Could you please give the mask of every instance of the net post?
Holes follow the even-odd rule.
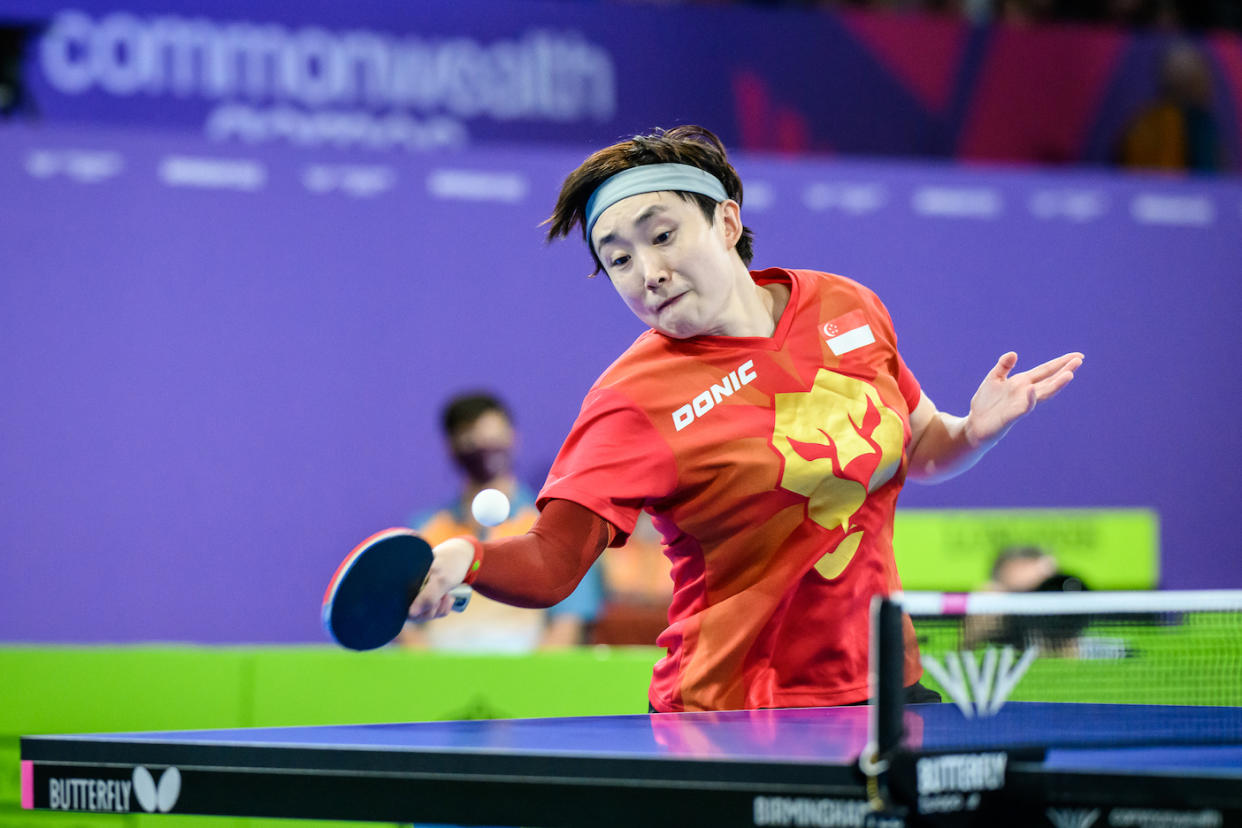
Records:
[[[904,642],[902,624],[902,606],[899,599],[875,596],[872,606],[871,671],[871,702],[872,724],[871,734],[880,757],[886,757],[899,746],[904,735],[903,724],[904,689]]]
[[[904,662],[903,609],[899,595],[891,597],[877,595],[872,598],[869,651],[869,740],[858,762],[868,780],[868,793],[873,808],[881,810],[887,805],[880,793],[879,777],[887,770],[890,757],[901,745],[904,735]]]

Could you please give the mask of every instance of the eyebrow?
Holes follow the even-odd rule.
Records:
[[[657,203],[650,206],[640,213],[635,219],[634,224],[639,225],[651,219],[657,213],[664,212],[668,209],[665,205]],[[611,232],[600,238],[596,246],[597,250],[602,248],[607,244],[616,240],[617,236],[616,232]]]

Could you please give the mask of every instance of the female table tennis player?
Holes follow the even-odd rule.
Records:
[[[641,509],[652,515],[672,564],[674,588],[668,627],[657,641],[668,653],[655,667],[648,700],[654,712],[853,704],[867,699],[868,609],[871,596],[900,589],[891,542],[896,499],[905,479],[939,480],[968,468],[996,443],[1014,422],[1069,383],[1083,356],[1072,352],[1023,373],[1011,373],[1018,357],[1007,352],[984,379],[963,418],[939,411],[901,359],[889,314],[874,292],[847,278],[817,271],[779,268],[751,271],[752,232],[741,223],[742,184],[718,138],[703,127],[685,126],[634,138],[598,151],[567,177],[550,220],[549,240],[581,228],[591,254],[627,307],[649,327],[593,385],[537,499],[542,514],[527,535],[480,544],[474,537],[455,538],[437,546],[429,580],[409,609],[417,620],[444,615],[449,607],[446,591],[466,581],[486,596],[520,606],[550,606],[568,595],[604,547],[623,545]],[[922,673],[908,618],[906,679],[911,702],[936,697],[917,684]]]

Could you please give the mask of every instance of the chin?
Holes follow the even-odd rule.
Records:
[[[654,329],[668,337],[676,339],[687,339],[698,335],[702,332],[684,325],[671,326],[653,325]]]

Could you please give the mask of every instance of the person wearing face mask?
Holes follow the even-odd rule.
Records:
[[[536,520],[535,493],[515,476],[513,460],[517,437],[512,416],[504,402],[489,392],[471,392],[452,397],[442,409],[441,424],[449,456],[462,476],[462,488],[451,500],[434,509],[417,511],[406,523],[434,546],[451,537],[468,534],[488,541],[527,533]],[[587,626],[595,619],[602,599],[601,578],[596,566],[568,598],[547,610],[518,608],[476,595],[465,612],[438,620],[433,624],[408,624],[398,640],[407,647],[462,651],[519,652],[584,644]],[[511,506],[509,518],[495,527],[486,527],[475,521],[470,508],[476,493],[486,488],[498,489],[508,497]]]

